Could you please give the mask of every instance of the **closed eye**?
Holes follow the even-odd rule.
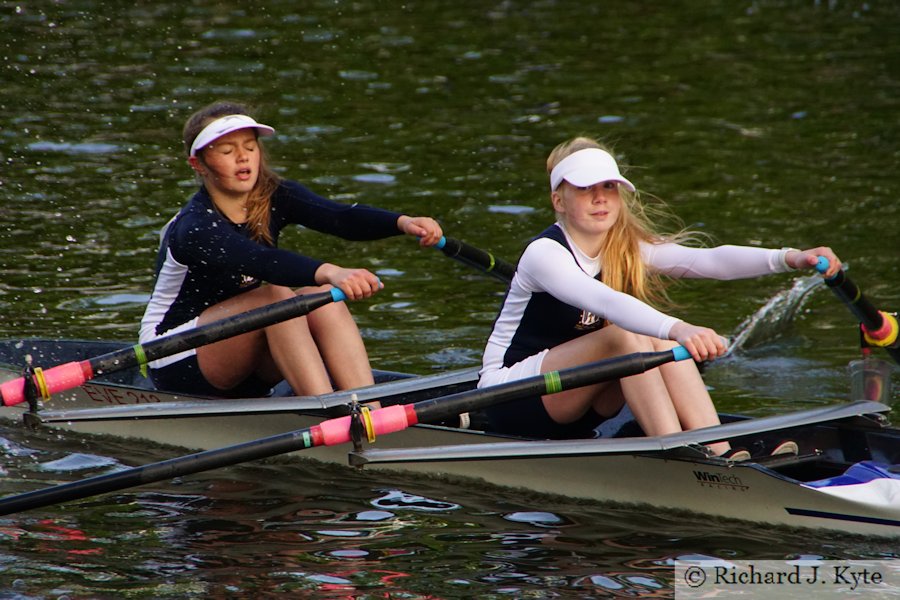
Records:
[[[218,152],[224,155],[229,155],[235,150],[236,146],[233,144],[222,144],[215,147]],[[245,152],[252,153],[257,151],[258,146],[255,142],[251,142],[243,145],[243,149]]]

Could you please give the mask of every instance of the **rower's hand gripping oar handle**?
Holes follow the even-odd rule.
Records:
[[[900,329],[896,315],[881,311],[874,307],[855,284],[848,278],[843,270],[839,270],[834,276],[825,279],[825,283],[859,320],[865,341],[872,346],[885,348],[900,363],[900,354],[898,336]],[[816,269],[819,273],[824,273],[828,270],[829,262],[827,258],[819,256]]]
[[[434,246],[445,255],[458,261],[481,270],[507,283],[511,281],[515,272],[515,266],[496,257],[491,253],[472,246],[456,239],[443,236],[439,242]]]
[[[44,399],[48,399],[52,394],[77,387],[101,373],[108,373],[147,363],[159,359],[304,315],[326,304],[345,300],[346,296],[338,287],[326,292],[298,296],[204,325],[185,332],[168,336],[79,362],[71,362],[44,370],[35,367],[33,375],[28,375],[0,384],[0,406],[12,406],[30,399],[25,389],[29,378]]]

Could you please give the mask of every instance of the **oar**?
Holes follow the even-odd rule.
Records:
[[[836,296],[842,301],[861,324],[864,339],[870,345],[883,348],[900,365],[900,339],[898,339],[898,322],[896,316],[877,309],[862,293],[855,283],[848,278],[844,270],[839,270],[834,276],[825,279],[826,285],[830,287]],[[816,269],[821,273],[827,272],[829,264],[828,260],[820,256]]]
[[[29,423],[36,424],[46,423],[177,418],[263,415],[323,411],[334,416],[347,414],[347,409],[353,397],[359,402],[378,401],[382,403],[405,404],[473,388],[478,380],[479,367],[474,367],[424,376],[409,377],[354,389],[341,390],[316,396],[265,397],[260,398],[179,400],[141,404],[74,409],[43,410],[28,418]]]
[[[98,375],[118,371],[225,339],[244,333],[308,314],[315,309],[330,303],[344,300],[346,295],[339,289],[334,287],[331,291],[299,296],[255,309],[181,333],[168,336],[143,344],[138,344],[79,362],[71,362],[45,370],[35,369],[34,375],[23,376],[0,385],[0,405],[11,406],[27,400],[25,386],[31,384],[45,399],[54,393],[77,387]]]
[[[491,253],[472,246],[454,238],[442,237],[435,247],[447,256],[467,265],[477,268],[507,283],[512,280],[516,267],[512,264],[497,258]]]
[[[346,443],[352,440],[351,428],[358,425],[371,443],[377,435],[401,431],[418,423],[436,422],[451,416],[532,395],[550,394],[577,387],[638,374],[672,361],[688,359],[690,354],[680,346],[668,351],[632,354],[528,378],[513,382],[432,399],[413,404],[395,405],[371,411],[363,408],[360,415],[327,420],[311,427],[219,449],[206,451],[0,499],[0,515],[47,506],[250,461],[320,446]]]

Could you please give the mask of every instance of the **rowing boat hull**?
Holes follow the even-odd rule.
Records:
[[[758,464],[725,464],[697,459],[678,458],[649,453],[636,455],[614,455],[430,462],[368,465],[365,469],[399,470],[482,479],[497,485],[599,501],[610,501],[629,504],[651,504],[656,508],[685,510],[701,514],[796,527],[822,528],[872,536],[900,536],[900,505],[876,507],[830,496],[818,490],[805,487]],[[139,439],[193,449],[212,449],[316,425],[322,418],[306,415],[256,415],[247,419],[225,417],[80,423],[76,425],[54,425],[65,429],[88,434],[104,434]],[[464,444],[503,443],[505,438],[449,428],[422,425],[375,440],[377,448],[409,448]],[[346,465],[350,448],[344,446],[310,448],[297,456]]]
[[[652,510],[664,509],[681,510],[717,518],[737,519],[767,524],[828,530],[879,537],[900,537],[900,505],[878,506],[832,496],[800,484],[755,463],[726,465],[647,454],[580,457],[531,458],[516,460],[411,464],[402,465],[403,469],[470,477],[474,475],[498,485],[544,493],[648,507]]]
[[[801,446],[820,449],[805,456],[759,462],[733,463],[707,458],[688,446],[675,451],[545,455],[538,451],[513,457],[480,457],[476,460],[366,460],[366,468],[477,478],[502,486],[599,501],[606,501],[686,511],[711,516],[797,527],[818,528],[872,536],[900,537],[900,502],[875,504],[837,496],[801,484],[817,473],[824,475],[837,474],[839,465],[848,462],[843,444],[867,447],[892,465],[900,461],[900,432],[864,417],[850,423],[822,424],[778,433],[801,441]],[[232,416],[66,423],[56,423],[51,426],[86,434],[102,434],[139,439],[191,449],[213,449],[313,426],[323,418],[312,414],[275,414],[243,418]],[[52,397],[53,409],[75,409],[165,403],[185,400],[181,397],[120,382],[95,381]],[[448,427],[421,425],[377,439],[372,447],[357,456],[384,450],[451,447],[462,445],[491,447],[511,443],[511,438]],[[350,446],[310,448],[298,456],[347,466]],[[21,422],[22,409],[0,409],[0,416]],[[759,437],[735,442],[760,443]],[[19,374],[7,370],[3,380]],[[867,457],[855,456],[853,462]]]

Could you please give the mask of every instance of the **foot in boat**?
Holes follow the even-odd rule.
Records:
[[[732,447],[718,457],[735,462],[749,460],[751,456],[750,452],[745,448],[741,447]]]
[[[798,444],[792,440],[787,440],[782,442],[777,446],[773,450],[770,454],[773,456],[787,454],[791,454],[795,455],[798,454],[799,450]]]

